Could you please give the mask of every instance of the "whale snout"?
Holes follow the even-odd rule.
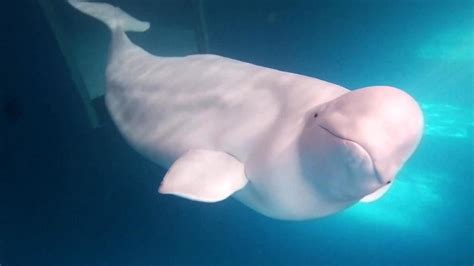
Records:
[[[418,145],[421,138],[424,121],[421,109],[413,98],[404,92],[395,88],[378,86],[380,87],[371,87],[355,90],[341,96],[328,103],[318,114],[319,125],[337,137],[360,145],[368,154],[372,161],[375,174],[381,184],[386,184],[394,179],[397,173],[406,161],[412,154]]]
[[[336,152],[336,156],[342,164],[339,166],[345,169],[344,179],[346,179],[344,182],[349,189],[345,192],[341,193],[346,197],[351,198],[359,198],[375,190],[383,184],[383,178],[380,177],[377,170],[374,165],[372,157],[364,147],[354,141],[341,137],[322,126],[320,127],[333,138],[335,142],[334,149]]]

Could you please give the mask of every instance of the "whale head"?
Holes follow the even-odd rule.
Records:
[[[388,184],[393,181],[397,173],[415,150],[419,143],[422,135],[424,121],[421,109],[413,98],[401,90],[392,87],[376,86],[354,90],[316,107],[308,113],[306,127],[301,137],[301,148],[306,155],[304,157],[304,172],[318,171],[327,177],[323,180],[315,180],[315,187],[321,186],[325,192],[333,198],[346,201],[357,200],[362,198],[379,190],[385,191]]]

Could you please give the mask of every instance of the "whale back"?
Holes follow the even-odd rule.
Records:
[[[298,119],[316,104],[327,101],[348,91],[338,86],[319,80],[263,67],[215,55],[195,55],[183,57],[157,57],[130,43],[127,37],[123,35],[113,46],[107,70],[107,80],[106,103],[111,114],[119,129],[138,150],[166,168],[175,160],[189,149],[210,149],[226,151],[245,162],[252,150],[264,138],[272,138],[272,130],[283,121]]]

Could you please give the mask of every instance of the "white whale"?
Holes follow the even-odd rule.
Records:
[[[275,70],[215,55],[195,55],[183,57],[158,57],[150,54],[132,43],[126,36],[125,31],[147,31],[149,23],[137,20],[116,7],[103,3],[69,0],[73,7],[104,22],[113,33],[106,75],[106,104],[114,122],[127,141],[138,151],[168,170],[159,189],[161,193],[172,194],[193,200],[208,202],[220,201],[232,196],[256,211],[273,218],[293,220],[311,219],[335,213],[361,201],[373,201],[385,193],[399,170],[416,148],[422,135],[423,115],[417,103],[407,94],[400,90],[385,86],[369,87],[350,91],[337,85],[313,78]]]

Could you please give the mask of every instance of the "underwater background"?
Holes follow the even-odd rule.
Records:
[[[474,261],[474,158],[474,1],[361,1],[357,0],[315,1],[249,1],[202,1],[206,22],[208,44],[205,51],[265,66],[311,76],[353,89],[373,85],[390,85],[407,91],[421,104],[426,120],[424,136],[418,149],[399,174],[392,187],[382,199],[370,204],[360,204],[329,217],[301,222],[280,221],[264,217],[232,199],[213,204],[202,203],[158,194],[157,189],[165,170],[147,160],[129,147],[112,123],[105,118],[98,128],[91,129],[89,119],[57,40],[38,2],[33,0],[2,2],[2,20],[0,102],[0,265],[258,265],[473,265]],[[154,1],[110,1],[119,6],[132,8],[134,17],[147,20],[152,12],[146,7]],[[191,0],[161,1],[169,8],[180,10],[181,17],[169,16],[166,23],[177,23],[190,13]],[[153,45],[167,40],[146,40],[146,33],[129,35],[137,44],[151,50]],[[81,13],[70,11],[71,15],[87,21],[91,31],[96,27],[107,33],[99,22],[85,19]]]

